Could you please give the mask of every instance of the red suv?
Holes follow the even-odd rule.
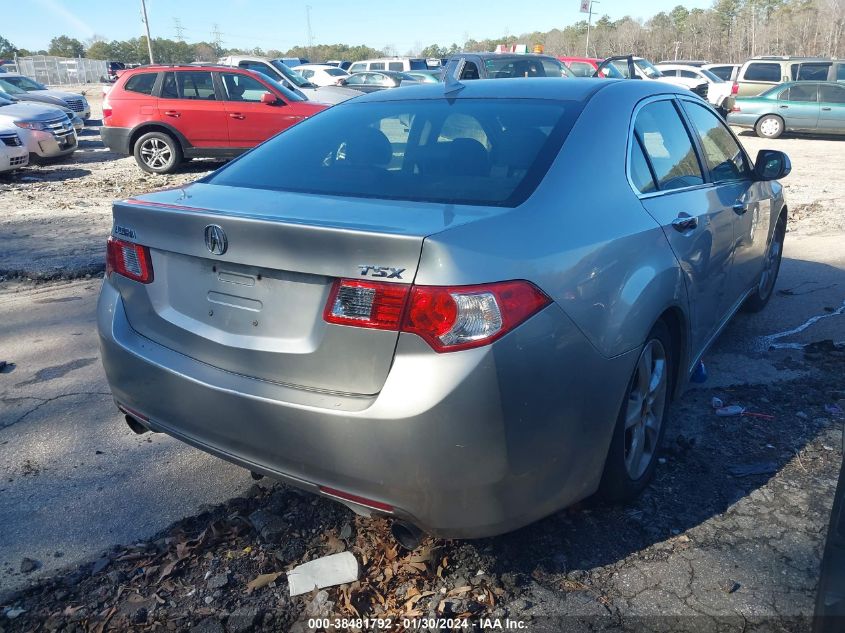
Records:
[[[168,173],[174,171],[187,157],[233,157],[253,147],[302,120],[327,108],[325,104],[310,102],[266,76],[246,69],[212,65],[159,66],[155,65],[129,70],[122,73],[103,101],[103,125],[101,132],[103,143],[113,151],[134,156],[142,170],[153,173]]]

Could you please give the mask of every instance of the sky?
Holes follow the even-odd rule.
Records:
[[[293,46],[307,44],[307,16],[306,5],[310,5],[311,28],[314,44],[364,44],[379,49],[391,47],[400,54],[431,44],[447,46],[454,42],[460,44],[469,38],[482,39],[559,28],[584,19],[586,15],[579,12],[580,0],[471,0],[463,2],[452,0],[424,0],[412,3],[393,0],[369,0],[356,2],[330,0],[146,0],[152,37],[176,38],[176,19],[180,21],[185,39],[189,42],[214,39],[215,24],[221,35],[224,47],[278,49],[284,51]],[[0,34],[17,46],[31,50],[46,49],[52,37],[65,34],[83,41],[93,36],[122,40],[143,35],[139,0],[4,0],[4,18]],[[617,19],[627,15],[644,18],[681,4],[689,8],[709,8],[713,0],[602,0],[594,3],[594,13]]]

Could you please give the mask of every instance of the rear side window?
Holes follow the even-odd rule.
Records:
[[[124,87],[124,90],[147,95],[151,95],[158,73],[141,73],[134,75],[128,79]]]
[[[369,64],[369,70],[384,70],[386,65],[382,62],[374,62]]]
[[[734,138],[719,118],[703,106],[688,102],[684,102],[684,107],[700,139],[703,152],[703,157],[714,182],[725,182],[750,178],[751,171],[742,150]]]
[[[390,62],[388,65],[388,70],[395,71],[400,71],[400,72],[404,70],[404,66],[403,62]]]
[[[836,78],[837,81],[845,81],[845,63],[837,65]]]
[[[803,84],[798,83],[793,85],[789,89],[789,93],[788,100],[798,102],[817,102],[818,84],[813,83]]]
[[[635,135],[638,142],[642,145],[660,190],[671,190],[703,184],[704,178],[690,137],[672,101],[658,101],[646,105],[639,111],[635,124]]]
[[[332,108],[306,120],[274,138],[206,179],[213,184],[318,194],[460,204],[516,206],[526,199],[543,179],[582,107],[582,103],[511,99],[458,99],[451,103],[447,100],[347,103],[341,108]]]
[[[781,64],[773,63],[755,62],[748,65],[745,71],[744,80],[750,81],[777,82],[781,82]]]
[[[211,72],[180,71],[166,74],[161,89],[161,98],[173,98],[195,100],[215,100],[216,98]]]
[[[793,65],[791,73],[793,80],[826,81],[831,63],[824,64],[812,63],[814,64],[805,64]]]

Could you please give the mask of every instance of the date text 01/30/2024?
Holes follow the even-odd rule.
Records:
[[[430,629],[464,631],[527,630],[528,624],[524,621],[505,618],[483,618],[475,622],[471,622],[464,618],[402,618],[397,622],[404,630],[426,630]],[[393,630],[395,621],[389,618],[382,619],[314,618],[308,621],[309,628],[313,630],[347,630],[351,628],[367,630]]]

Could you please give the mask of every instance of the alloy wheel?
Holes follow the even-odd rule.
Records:
[[[631,480],[636,480],[643,476],[650,465],[657,451],[661,427],[664,417],[668,384],[668,366],[665,348],[659,339],[652,339],[644,347],[639,358],[625,414],[625,440],[624,457],[626,470]]]
[[[140,147],[140,156],[144,163],[152,169],[162,169],[168,166],[172,160],[173,154],[169,144],[158,138],[149,138],[142,143]]]

